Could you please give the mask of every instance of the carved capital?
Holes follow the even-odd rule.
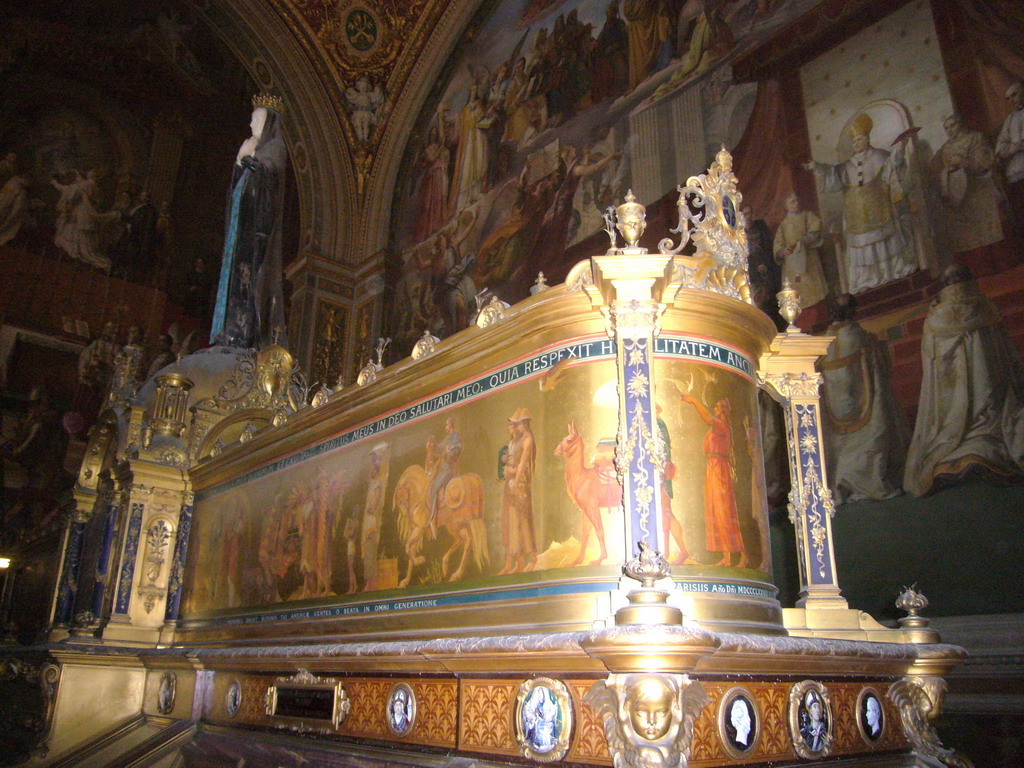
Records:
[[[613,337],[617,336],[632,338],[643,338],[650,334],[657,335],[660,331],[660,322],[665,309],[665,305],[652,300],[631,300],[623,302],[615,302],[609,307],[604,310],[608,327],[609,336]]]
[[[687,768],[695,721],[710,699],[702,684],[684,675],[666,673],[656,674],[647,673],[619,674],[614,673],[592,685],[584,700],[601,718],[615,768]]]
[[[787,374],[770,374],[761,378],[762,383],[774,389],[777,394],[787,400],[795,398],[807,399],[812,398],[818,398],[823,378],[820,374],[810,374],[806,373],[794,374]]]

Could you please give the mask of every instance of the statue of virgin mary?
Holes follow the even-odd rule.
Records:
[[[258,95],[253,98],[253,110],[250,125],[252,134],[239,148],[228,195],[224,248],[217,296],[211,328],[210,343],[247,348],[258,348],[275,341],[286,346],[282,285],[282,219],[287,160],[287,152],[282,133],[282,100],[275,96]]]

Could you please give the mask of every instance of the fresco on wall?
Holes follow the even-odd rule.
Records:
[[[615,367],[606,341],[588,343],[604,360],[585,362],[568,357],[521,382],[504,383],[517,378],[515,365],[486,376],[492,392],[458,407],[426,408],[446,400],[444,392],[412,410],[421,417],[395,416],[396,427],[368,430],[366,437],[329,452],[313,452],[307,460],[206,493],[198,502],[186,584],[189,615],[305,600],[336,601],[407,587],[428,587],[438,591],[500,577],[513,584],[533,580],[532,573],[584,566],[616,567],[624,559],[621,496],[613,464],[616,421]],[[674,359],[656,361],[665,386],[659,393],[659,425],[669,445],[671,479],[664,492],[663,526],[671,533],[670,559],[695,573],[712,566],[770,572],[755,393],[750,377],[728,369]]]
[[[539,270],[556,282],[582,253],[565,250],[601,231],[606,207],[620,201],[630,188],[645,205],[672,196],[675,185],[703,169],[718,146],[736,147],[741,189],[754,207],[747,219],[766,222],[763,249],[783,274],[801,286],[808,328],[827,324],[827,303],[842,293],[865,294],[922,273],[930,281],[958,254],[974,259],[972,266],[993,268],[986,254],[1000,248],[1000,265],[1012,260],[1006,178],[1012,156],[994,144],[1014,100],[1010,93],[984,126],[981,115],[955,113],[932,7],[926,0],[909,1],[882,19],[869,5],[846,7],[837,22],[817,2],[575,1],[552,3],[507,0],[489,5],[469,30],[423,110],[406,152],[395,209],[392,246],[400,261],[392,285],[398,299],[386,324],[401,351],[428,329],[440,337],[461,329],[472,315],[473,296],[487,287],[509,302],[524,299]],[[775,44],[790,53],[774,70],[758,72],[748,59]],[[1012,83],[1013,60],[999,74],[1000,89]],[[800,32],[809,33],[808,50],[801,50]],[[747,80],[734,82],[733,64]],[[779,241],[780,223],[791,216]]]
[[[672,121],[674,95],[700,80],[712,99],[737,106],[720,92],[728,87],[728,77],[703,77],[813,3],[790,0],[771,4],[752,0],[572,0],[548,3],[509,0],[494,4],[454,59],[423,114],[407,152],[395,225],[396,248],[402,260],[396,315],[389,320],[399,345],[419,337],[427,326],[441,337],[465,327],[466,319],[449,311],[455,293],[471,296],[487,286],[508,302],[523,298],[541,269],[558,280],[571,265],[562,263],[566,247],[601,230],[606,207],[621,202],[630,187],[648,204],[703,167],[721,141],[737,141],[753,103],[746,99],[738,120],[725,109],[714,111],[717,127],[709,132],[710,154],[703,144],[678,177],[669,138],[653,162],[668,168],[648,169],[653,156],[639,123]]]
[[[0,234],[2,285],[28,283],[32,291],[0,291],[6,322],[86,342],[112,320],[123,329],[133,323],[140,324],[150,345],[177,320],[187,334],[208,313],[206,300],[223,240],[223,209],[231,162],[217,154],[216,146],[232,152],[249,115],[247,101],[256,88],[242,67],[193,11],[173,0],[141,6],[103,0],[82,7],[53,0],[42,0],[11,11],[4,19],[5,39],[10,41],[0,92],[5,108],[0,118]]]

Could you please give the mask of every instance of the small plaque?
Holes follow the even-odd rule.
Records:
[[[573,715],[571,700],[568,689],[561,681],[542,677],[524,681],[519,687],[514,712],[515,734],[522,755],[531,760],[544,763],[562,760],[568,750],[570,733],[572,729]]]
[[[242,699],[241,683],[237,680],[233,680],[228,687],[225,697],[225,709],[229,717],[235,717],[239,710]]]
[[[346,717],[350,708],[350,702],[343,686],[339,680],[319,678],[304,670],[300,670],[295,676],[288,678],[279,678],[275,685],[269,687],[266,694],[265,711],[268,716],[304,726],[330,726],[336,728]]]
[[[721,701],[718,714],[718,725],[720,738],[730,756],[737,758],[743,758],[753,753],[760,739],[760,716],[755,697],[745,688],[738,686],[726,692]]]
[[[411,732],[415,724],[417,709],[417,703],[415,693],[411,686],[404,682],[399,682],[393,686],[388,698],[386,716],[388,728],[394,736],[403,737]]]
[[[885,721],[884,708],[878,691],[871,687],[864,687],[858,696],[857,709],[857,725],[861,735],[867,744],[874,746],[878,744],[885,732]]]
[[[833,743],[833,716],[829,692],[825,686],[819,682],[810,680],[795,684],[790,690],[789,717],[790,732],[793,746],[798,755],[809,759],[822,757],[830,753]]]
[[[163,673],[159,685],[157,697],[157,704],[158,712],[165,715],[170,714],[174,707],[176,691],[176,675],[169,671]]]

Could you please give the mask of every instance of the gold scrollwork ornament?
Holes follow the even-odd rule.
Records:
[[[424,333],[415,344],[411,352],[412,359],[419,360],[431,355],[435,350],[436,346],[441,340],[432,334],[429,330],[425,330]]]
[[[561,760],[568,751],[573,722],[573,712],[570,694],[563,682],[549,678],[541,677],[524,681],[519,687],[514,710],[515,736],[521,752],[526,758],[539,762],[547,763]]]
[[[592,685],[584,700],[601,718],[615,768],[686,768],[693,736],[694,723],[711,699],[700,682],[691,680],[687,674],[614,673]]]
[[[834,724],[830,695],[826,687],[821,682],[807,680],[796,684],[791,688],[789,698],[789,723],[792,746],[799,756],[809,759],[824,757],[830,753],[834,742],[833,728]]]
[[[963,754],[945,747],[931,723],[941,711],[946,685],[941,677],[912,675],[900,680],[889,688],[888,697],[897,707],[900,713],[904,733],[911,743],[917,756],[926,760],[928,765],[945,765],[951,768],[974,768],[973,762]]]

